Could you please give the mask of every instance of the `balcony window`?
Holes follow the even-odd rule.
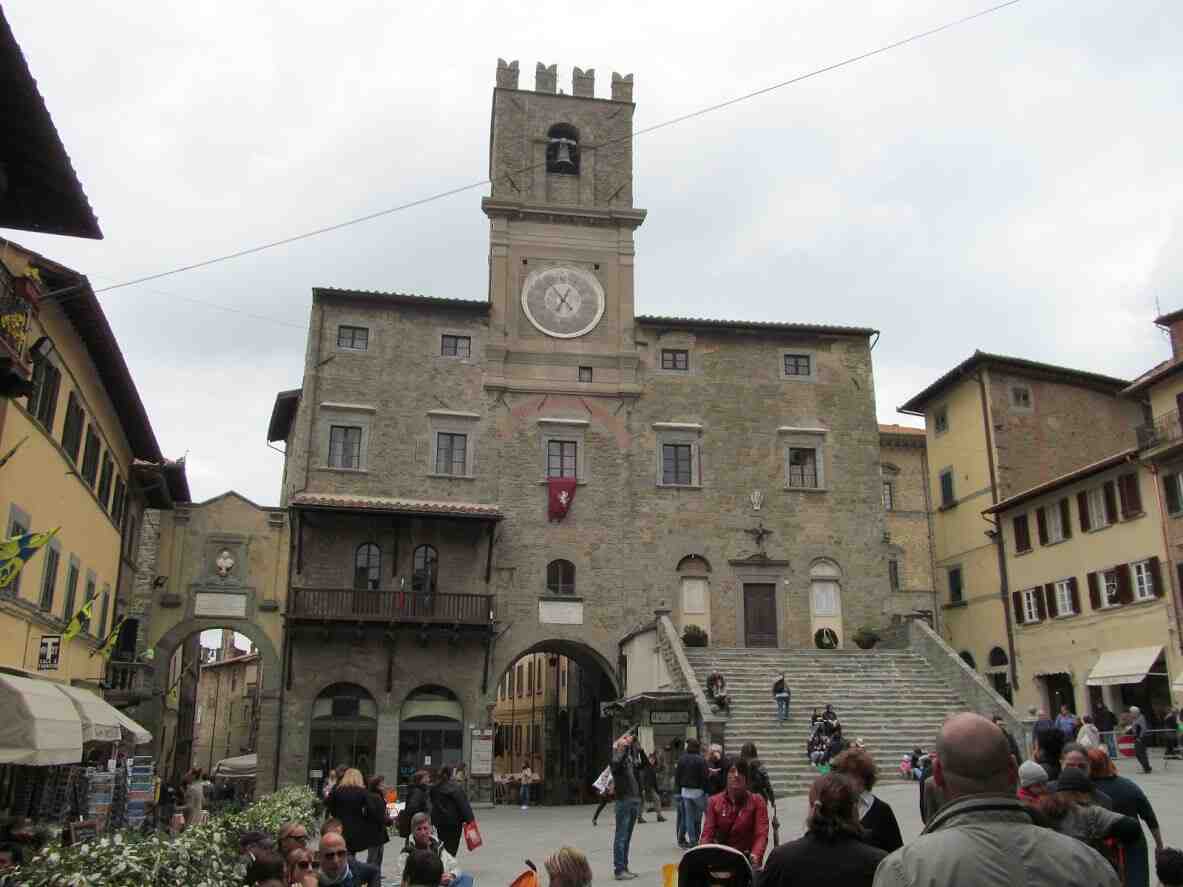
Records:
[[[358,547],[355,553],[354,578],[353,587],[360,590],[368,589],[375,590],[380,587],[381,569],[381,551],[379,546],[373,543],[364,543]]]
[[[575,565],[569,561],[559,559],[549,563],[547,569],[547,593],[553,595],[575,595]]]
[[[438,577],[438,552],[432,545],[419,545],[414,551],[413,562],[412,591],[430,594],[436,590]]]
[[[351,469],[357,470],[361,468],[361,454],[362,428],[354,426],[346,426],[332,425],[330,429],[330,442],[328,462],[329,467]]]

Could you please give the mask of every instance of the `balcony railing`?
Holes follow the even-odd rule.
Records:
[[[1139,449],[1145,449],[1156,447],[1183,439],[1183,426],[1180,422],[1179,412],[1175,410],[1161,415],[1155,418],[1152,423],[1137,428],[1137,438]]]
[[[493,596],[481,594],[444,593],[425,593],[394,590],[364,590],[329,588],[292,588],[290,617],[303,620],[330,620],[488,625],[492,622]]]
[[[130,662],[110,661],[106,667],[106,698],[113,703],[131,703],[152,695],[153,691],[154,668],[151,664]]]

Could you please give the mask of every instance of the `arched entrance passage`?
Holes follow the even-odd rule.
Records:
[[[378,709],[373,697],[364,687],[349,683],[336,683],[323,689],[312,704],[308,756],[309,766],[309,783],[315,790],[320,790],[331,769],[340,766],[352,767],[360,770],[367,777],[373,775],[377,741]]]
[[[608,763],[612,734],[612,717],[604,712],[603,704],[617,699],[620,694],[615,669],[593,648],[575,641],[557,639],[538,642],[513,655],[495,685],[492,712],[494,731],[494,772],[501,780],[510,779],[507,799],[517,801],[519,784],[513,780],[527,764],[537,777],[530,794],[534,802],[554,804],[584,803],[594,799],[593,781]]]
[[[443,766],[455,767],[463,761],[463,708],[457,695],[446,687],[438,685],[421,685],[407,695],[400,710],[399,737],[398,784],[407,784],[418,769],[437,769]]]

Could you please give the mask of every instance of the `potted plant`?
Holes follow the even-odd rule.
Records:
[[[881,637],[876,627],[869,625],[864,625],[854,634],[853,639],[857,646],[862,649],[872,649],[881,638]]]
[[[708,636],[704,629],[694,624],[685,626],[682,637],[683,644],[687,647],[708,647]]]

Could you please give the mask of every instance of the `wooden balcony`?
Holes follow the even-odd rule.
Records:
[[[434,592],[430,594],[396,590],[364,590],[329,588],[291,588],[291,603],[288,617],[295,620],[319,622],[334,621],[487,626],[493,622],[493,595]]]
[[[106,666],[104,697],[108,702],[117,707],[133,705],[153,695],[154,675],[154,666],[148,663],[109,661]]]

